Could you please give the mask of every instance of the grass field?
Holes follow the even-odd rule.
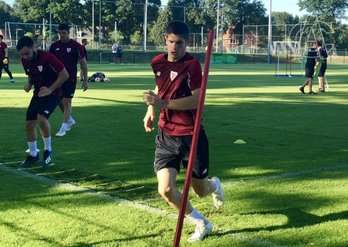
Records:
[[[328,76],[331,90],[327,93],[313,96],[300,94],[298,88],[303,82],[304,78],[274,78],[274,65],[245,64],[241,65],[211,65],[203,122],[210,142],[211,166],[210,174],[221,178],[228,201],[222,210],[217,211],[212,207],[211,197],[200,199],[190,192],[190,199],[195,207],[212,221],[215,227],[214,233],[200,243],[188,244],[186,240],[193,230],[193,226],[185,222],[181,246],[331,246],[348,246],[348,145],[347,141],[348,131],[348,94],[346,80],[348,73],[346,66],[329,65]],[[142,121],[146,108],[142,101],[142,92],[155,87],[150,65],[89,65],[90,74],[101,70],[112,80],[108,83],[90,84],[90,89],[84,93],[78,88],[74,101],[74,116],[77,125],[63,138],[53,137],[54,164],[43,170],[39,165],[25,170],[17,170],[18,165],[25,157],[26,144],[24,127],[25,113],[31,94],[25,93],[23,88],[26,78],[20,66],[15,64],[11,68],[16,80],[16,85],[10,86],[5,72],[0,83],[0,246],[172,246],[175,232],[177,215],[157,194],[155,177],[153,171],[154,141],[156,133],[145,134]],[[53,134],[60,128],[62,114],[57,110],[50,118]],[[182,188],[185,174],[183,170],[179,177],[178,186]],[[247,144],[233,144],[238,139],[243,139]],[[42,139],[38,138],[39,148],[43,148]]]

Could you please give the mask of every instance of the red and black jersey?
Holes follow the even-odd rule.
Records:
[[[58,76],[58,73],[64,69],[64,66],[56,57],[49,53],[44,51],[39,50],[36,51],[32,60],[28,61],[23,59],[21,61],[25,72],[30,78],[31,82],[34,86],[34,96],[38,96],[39,89],[44,86],[47,87],[51,86],[54,83]],[[51,94],[56,95],[61,95],[61,88],[59,87]]]
[[[65,43],[59,40],[54,43],[50,46],[49,52],[55,55],[64,65],[69,75],[69,79],[67,80],[71,80],[76,81],[77,77],[77,65],[78,61],[86,56],[85,51],[82,45],[76,41],[72,39],[69,40],[69,41]]]
[[[187,97],[192,95],[192,91],[201,87],[202,75],[202,70],[199,61],[193,58],[190,54],[186,53],[184,57],[178,61],[174,62],[169,62],[167,59],[167,55],[163,54],[159,55],[152,59],[152,67],[156,80],[156,84],[158,88],[158,96],[162,99],[177,99]],[[159,119],[158,126],[168,135],[177,136],[192,135],[193,133],[196,110],[179,110],[161,109]]]
[[[5,57],[5,49],[7,49],[7,44],[4,42],[0,42],[0,60],[2,61]]]

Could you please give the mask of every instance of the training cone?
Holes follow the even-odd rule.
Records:
[[[245,141],[241,139],[237,139],[234,143],[235,144],[246,144],[246,142]]]

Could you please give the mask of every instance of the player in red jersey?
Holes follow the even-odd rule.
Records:
[[[51,131],[48,119],[58,105],[61,100],[61,86],[66,79],[68,79],[68,73],[60,61],[50,53],[36,49],[33,44],[33,41],[30,37],[24,36],[18,42],[16,47],[19,52],[24,70],[28,77],[28,82],[24,87],[24,91],[29,92],[34,85],[33,96],[28,107],[26,115],[26,132],[29,149],[29,154],[26,159],[20,165],[20,167],[25,168],[39,160],[39,154],[37,148],[37,144],[36,125],[39,125],[41,134],[44,142],[44,150],[43,159],[41,165],[45,167],[52,162]]]
[[[15,81],[10,70],[9,69],[8,49],[7,45],[4,41],[3,43],[3,35],[0,35],[0,80],[2,76],[2,70],[4,69],[6,73],[7,73],[10,78],[10,84],[14,84],[15,82]]]
[[[70,128],[75,124],[75,120],[71,117],[72,111],[72,99],[74,95],[76,87],[77,81],[77,63],[80,62],[81,69],[83,74],[83,78],[82,87],[84,92],[88,89],[87,64],[85,51],[82,45],[69,37],[69,26],[66,24],[60,24],[58,27],[58,31],[60,39],[51,45],[49,51],[53,54],[63,63],[69,74],[69,78],[62,86],[62,92],[63,96],[62,100],[60,104],[60,108],[63,113],[63,122],[60,129],[55,135],[61,137],[66,135],[66,131],[70,130]]]
[[[158,134],[156,138],[156,146],[154,168],[157,176],[158,184],[158,191],[162,198],[166,201],[175,209],[180,210],[182,199],[182,194],[176,187],[176,177],[180,170],[180,163],[182,162],[185,168],[187,165],[191,146],[195,117],[200,91],[202,76],[201,66],[199,62],[186,52],[186,47],[188,43],[189,33],[188,27],[184,22],[178,21],[174,21],[167,26],[165,37],[167,48],[167,54],[157,55],[152,61],[152,66],[156,82],[156,87],[154,91],[149,90],[144,93],[144,100],[148,107],[146,114],[143,120],[145,131],[150,132],[154,130],[153,125],[155,118],[155,108],[160,109]],[[208,140],[202,127],[200,131],[195,162],[193,169],[191,186],[196,194],[202,197],[212,194],[214,206],[220,208],[223,204],[225,199],[223,190],[219,179],[215,177],[208,179],[209,165],[209,159]],[[187,240],[191,242],[199,241],[212,231],[213,225],[204,217],[188,202],[186,207],[185,216],[195,224],[196,228],[194,234]]]

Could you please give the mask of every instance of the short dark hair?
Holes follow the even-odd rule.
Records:
[[[29,48],[33,47],[34,43],[32,39],[31,38],[27,36],[23,36],[23,37],[19,39],[17,43],[16,48],[19,51],[20,50],[24,47],[28,47]]]
[[[0,38],[3,39],[3,35],[0,35]]]
[[[58,30],[64,30],[69,31],[70,29],[69,25],[65,23],[63,23],[58,26]]]
[[[185,22],[179,21],[171,21],[173,22],[169,23],[166,29],[166,34],[170,34],[179,35],[183,37],[184,37],[185,40],[188,40],[189,38],[189,29]]]
[[[316,40],[316,44],[319,46],[322,46],[322,41],[320,40]]]

